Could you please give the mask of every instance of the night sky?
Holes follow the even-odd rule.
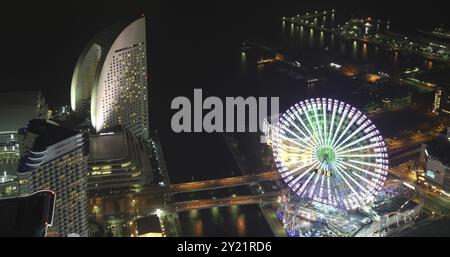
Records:
[[[51,107],[69,103],[70,84],[73,70],[79,55],[87,43],[97,32],[121,19],[141,16],[143,12],[147,18],[148,65],[150,76],[149,86],[150,104],[150,121],[154,127],[160,130],[162,143],[168,160],[169,172],[181,173],[184,167],[190,170],[197,168],[207,170],[211,166],[200,164],[204,158],[203,153],[195,153],[199,147],[210,147],[209,154],[219,156],[213,162],[221,161],[224,145],[210,144],[201,145],[211,137],[217,139],[218,135],[174,135],[170,130],[170,101],[175,97],[181,95],[191,96],[194,88],[201,87],[209,95],[235,96],[239,85],[228,85],[234,80],[228,80],[237,72],[233,63],[238,60],[237,50],[243,40],[263,35],[271,31],[270,26],[279,26],[281,17],[295,14],[302,10],[307,11],[330,9],[344,10],[355,13],[356,17],[389,17],[395,28],[397,24],[405,30],[430,29],[437,25],[443,24],[448,25],[448,10],[442,1],[424,1],[420,6],[418,1],[341,1],[301,1],[244,1],[199,1],[146,1],[129,0],[125,1],[42,1],[43,3],[16,2],[12,5],[3,3],[1,18],[2,29],[1,48],[2,74],[0,78],[0,91],[38,90],[42,91]],[[178,164],[170,164],[179,159]]]
[[[332,9],[356,10],[357,16],[387,16],[395,24],[410,24],[412,29],[422,26],[430,26],[448,23],[448,17],[442,1],[425,1],[419,5],[419,1],[363,1],[329,1],[244,1],[195,1],[109,1],[98,0],[94,1],[42,1],[38,4],[25,1],[18,1],[14,4],[3,4],[1,17],[2,31],[2,64],[1,91],[18,90],[43,90],[52,106],[68,103],[71,76],[78,56],[90,38],[100,30],[121,19],[137,17],[144,13],[147,18],[148,54],[148,64],[151,74],[151,91],[162,89],[170,78],[161,77],[160,73],[183,75],[190,72],[186,67],[175,62],[180,59],[186,64],[187,59],[191,60],[198,57],[199,52],[214,45],[215,51],[225,51],[233,44],[250,36],[264,31],[264,27],[257,28],[258,19],[272,19],[293,13],[297,10]],[[170,89],[180,87],[170,83]],[[215,61],[220,63],[220,54]]]

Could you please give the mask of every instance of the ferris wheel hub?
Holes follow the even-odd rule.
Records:
[[[317,158],[321,161],[328,164],[333,164],[336,159],[336,154],[334,150],[331,148],[326,146],[318,149],[317,154]]]

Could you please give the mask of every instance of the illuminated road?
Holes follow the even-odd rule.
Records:
[[[166,206],[157,206],[153,205],[145,206],[141,205],[140,207],[136,209],[136,213],[140,216],[145,216],[156,213],[157,209],[161,209],[165,212],[180,212],[187,211],[195,209],[206,209],[216,207],[222,207],[236,205],[243,205],[256,204],[271,203],[277,201],[279,197],[279,192],[272,192],[262,195],[253,195],[235,196],[222,198],[212,199],[203,199],[187,201],[173,203]]]
[[[272,192],[262,195],[250,195],[230,197],[215,199],[207,199],[178,202],[174,203],[170,208],[172,208],[177,212],[185,211],[195,209],[202,209],[216,207],[220,207],[234,205],[239,205],[258,204],[263,203],[272,202],[277,200],[279,196],[279,192]]]
[[[389,151],[389,160],[390,166],[396,166],[403,163],[407,163],[411,160],[415,160],[419,159],[421,149],[421,145],[415,145],[411,147],[407,147],[393,151]]]
[[[237,186],[250,184],[263,181],[271,181],[281,179],[280,173],[277,171],[271,171],[252,175],[247,175],[218,179],[202,181],[189,182],[177,184],[172,185],[168,188],[164,190],[164,193],[174,193],[193,192],[197,191],[214,189]]]
[[[279,172],[275,170],[254,174],[238,176],[233,177],[209,180],[198,181],[173,184],[167,187],[163,188],[155,188],[145,189],[138,192],[129,192],[129,195],[143,197],[147,195],[164,194],[172,194],[181,193],[192,192],[216,189],[231,187],[254,184],[258,182],[267,181],[273,181],[281,179],[281,176]],[[106,199],[114,199],[122,196],[118,196],[107,194],[100,196]]]
[[[232,177],[212,180],[198,181],[175,184],[165,188],[156,188],[144,190],[137,192],[131,192],[124,194],[113,195],[115,194],[99,195],[93,197],[90,206],[91,213],[95,213],[98,219],[103,215],[111,214],[116,212],[132,214],[147,209],[152,206],[153,211],[158,208],[165,209],[171,207],[165,204],[165,196],[177,193],[193,192],[197,191],[208,190],[252,184],[263,181],[272,181],[281,179],[280,173],[274,169],[270,171],[255,174]],[[258,202],[254,196],[244,197],[238,196],[234,198],[225,199],[223,205],[238,204],[249,204]],[[221,205],[220,200],[202,200],[195,202],[200,206],[196,208],[207,208],[207,206],[214,206]],[[179,207],[188,209],[196,204],[195,203],[183,202]],[[113,210],[111,206],[116,206],[120,206],[120,210]]]
[[[424,142],[431,140],[437,137],[440,134],[430,131],[426,133],[416,133],[402,137],[401,139],[391,140],[393,139],[387,139],[387,146],[389,150],[391,155],[416,145],[419,146]]]

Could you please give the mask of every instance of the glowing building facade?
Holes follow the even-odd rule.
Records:
[[[71,89],[71,109],[77,113],[90,119],[93,126],[97,132],[119,125],[123,125],[135,135],[145,140],[148,139],[148,106],[146,48],[145,16],[132,22],[115,25],[99,33],[86,47],[79,58],[73,75]]]
[[[17,174],[21,193],[28,194],[43,190],[50,190],[56,194],[54,223],[51,228],[51,232],[65,237],[71,233],[76,233],[82,236],[88,236],[87,195],[87,171],[86,140],[84,134],[60,126],[52,121],[35,119],[30,121],[28,126],[19,130],[19,138],[22,149],[20,162]]]
[[[88,191],[92,192],[105,191],[112,193],[125,192],[129,190],[136,192],[140,190],[147,184],[153,181],[153,177],[151,169],[150,160],[148,157],[152,154],[142,141],[137,140],[135,136],[122,126],[117,126],[106,130],[102,133],[98,134],[90,135],[89,142],[88,177]]]

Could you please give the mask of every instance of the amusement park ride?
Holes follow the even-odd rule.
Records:
[[[281,114],[277,124],[266,126],[266,133],[267,143],[272,147],[275,163],[288,189],[280,196],[279,214],[289,235],[294,236],[347,236],[364,235],[368,236],[381,235],[386,226],[386,221],[382,222],[383,214],[372,212],[370,208],[375,202],[380,201],[380,196],[386,182],[388,171],[388,155],[384,140],[379,131],[369,118],[357,109],[341,101],[327,98],[316,98],[301,101]]]

